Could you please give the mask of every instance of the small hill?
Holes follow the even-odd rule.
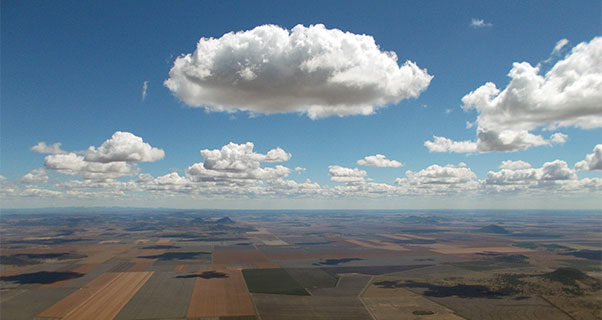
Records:
[[[212,222],[212,223],[219,224],[234,224],[235,222],[233,220],[226,216],[226,217],[221,218]]]
[[[601,285],[599,283],[600,281],[592,277],[577,269],[568,267],[563,267],[551,272],[543,274],[542,277],[549,280],[561,283],[565,285],[575,286],[577,280],[584,284],[591,287],[598,287]]]
[[[481,232],[485,233],[504,234],[509,234],[510,232],[504,228],[500,226],[493,224],[486,226],[479,229],[478,231]]]

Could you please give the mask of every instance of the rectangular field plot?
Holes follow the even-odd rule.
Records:
[[[166,319],[185,318],[195,281],[195,278],[187,278],[177,277],[182,273],[170,272],[155,272],[152,276],[140,289],[117,315],[115,320],[138,319]]]
[[[264,254],[257,250],[253,249],[251,250],[217,250],[213,252],[213,263],[214,269],[222,269],[229,265],[241,265],[254,266],[258,268],[277,268],[278,265],[268,260]]]
[[[20,320],[29,320],[34,319],[36,315],[70,294],[77,289],[71,288],[47,288],[45,289],[40,289],[24,290],[18,294],[7,298],[6,295],[2,294],[2,301],[0,304],[1,319]]]
[[[253,300],[258,310],[259,315],[262,320],[278,320],[282,319],[293,320],[322,319],[345,320],[368,320],[372,319],[361,302],[357,297],[324,297],[302,296],[267,294],[252,294]]]
[[[291,276],[285,269],[278,268],[274,269],[246,269],[242,271],[248,288],[249,288],[249,292],[258,293],[285,294],[286,295],[308,295],[307,291],[294,279]]]
[[[334,288],[338,282],[338,278],[330,273],[318,268],[294,268],[290,269],[285,269],[302,287],[307,289],[328,288]]]
[[[238,270],[219,270],[204,272],[194,275],[196,278],[192,295],[186,316],[190,318],[242,317],[248,319],[254,319],[255,315],[255,310],[250,297],[241,272]]]
[[[150,277],[153,274],[149,272],[129,272],[125,273],[105,273],[85,287],[73,293],[38,315],[38,317],[45,318],[61,318],[62,320],[81,319],[113,319],[118,313],[138,290]]]

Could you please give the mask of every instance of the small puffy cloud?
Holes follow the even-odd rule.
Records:
[[[49,145],[48,145],[44,142],[38,142],[38,143],[30,148],[30,150],[36,152],[44,154],[58,154],[67,153],[67,152],[61,149],[61,143],[56,143]]]
[[[142,90],[141,95],[142,101],[144,101],[146,97],[148,88],[149,81],[144,81],[142,86]]]
[[[63,174],[82,177],[83,179],[100,180],[114,179],[125,176],[134,176],[137,172],[136,168],[127,162],[123,161],[104,163],[86,161],[84,157],[73,153],[68,153],[66,154],[59,154],[49,155],[45,157],[45,167],[60,173]]]
[[[569,41],[566,39],[560,39],[556,44],[552,52],[552,54],[559,54],[562,49],[567,45]]]
[[[521,169],[529,168],[532,166],[529,163],[521,160],[516,161],[508,160],[507,160],[502,162],[502,164],[498,167],[501,169],[512,169],[510,170]]]
[[[578,162],[574,167],[578,170],[602,170],[602,144],[599,144],[594,147],[592,154],[587,154],[585,160]]]
[[[48,175],[47,170],[43,168],[38,168],[40,169],[36,169],[32,170],[23,176],[20,181],[24,183],[30,184],[31,183],[44,183],[48,181]]]
[[[481,28],[488,27],[492,27],[493,25],[492,23],[486,22],[482,19],[478,19],[474,18],[471,21],[470,26],[474,28]]]
[[[550,142],[556,144],[563,144],[567,141],[568,137],[569,136],[563,133],[558,132],[553,134],[550,137]]]
[[[498,89],[495,84],[489,82],[466,95],[462,99],[464,111],[476,110],[478,114],[476,122],[477,128],[477,141],[454,141],[450,139],[439,137],[425,143],[431,152],[483,152],[524,150],[534,146],[549,145],[566,141],[567,135],[555,132],[548,140],[529,131],[539,129],[553,130],[561,127],[575,127],[585,129],[602,128],[602,62],[602,37],[597,37],[588,42],[582,43],[573,48],[567,56],[560,60],[546,73],[541,76],[539,67],[534,67],[527,62],[515,63],[509,73],[510,83],[502,90]]]
[[[275,25],[263,25],[247,31],[231,32],[219,38],[201,38],[194,53],[182,55],[176,59],[167,79],[164,84],[177,97],[190,106],[225,112],[246,111],[265,114],[297,112],[306,114],[313,119],[330,116],[363,115],[371,114],[377,108],[396,103],[404,99],[418,97],[430,84],[432,76],[409,60],[399,66],[397,55],[391,51],[381,51],[372,36],[355,34],[335,29],[328,29],[323,25],[295,26],[291,31]]]
[[[366,181],[364,177],[368,174],[365,170],[361,170],[357,168],[347,168],[336,165],[330,165],[329,168],[329,172],[330,180],[334,182],[355,183],[362,183]]]
[[[88,149],[84,159],[89,162],[94,162],[107,163],[120,161],[133,162],[153,162],[162,159],[165,154],[163,150],[153,147],[149,144],[144,142],[142,138],[128,132],[116,131],[110,139],[105,141],[100,147],[96,148],[92,146]]]
[[[415,184],[459,184],[469,182],[476,179],[476,175],[470,168],[451,165],[442,166],[436,165],[432,165],[418,172],[414,172],[410,170],[406,171],[406,175],[409,181]]]
[[[290,169],[280,165],[273,167],[261,167],[261,162],[282,162],[290,159],[291,155],[280,148],[276,148],[269,151],[265,154],[256,153],[253,151],[254,145],[251,141],[244,144],[236,144],[231,142],[221,148],[212,150],[204,149],[200,151],[205,162],[194,164],[187,169],[187,173],[194,181],[217,181],[239,183],[246,183],[251,180],[270,180],[285,177],[290,173]]]
[[[400,167],[404,165],[400,162],[395,160],[391,160],[387,159],[385,155],[379,154],[371,156],[367,156],[363,159],[357,160],[357,164],[364,166],[379,167]]]
[[[306,171],[306,168],[297,166],[297,167],[294,168],[294,171],[298,173],[299,174],[300,174]]]

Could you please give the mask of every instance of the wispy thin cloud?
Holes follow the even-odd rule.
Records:
[[[486,22],[482,19],[478,19],[474,18],[471,21],[471,22],[470,26],[474,28],[479,28],[492,27],[493,25],[492,23]]]
[[[147,94],[148,86],[149,81],[144,81],[143,83],[142,90],[142,94],[141,92],[142,97],[142,101],[146,101],[145,100]]]
[[[552,54],[557,54],[570,42],[566,39],[560,39],[556,44],[552,52]]]

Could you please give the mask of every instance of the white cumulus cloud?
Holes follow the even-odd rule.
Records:
[[[553,133],[549,139],[529,132],[538,129],[554,130],[560,127],[575,127],[585,129],[602,128],[602,37],[597,37],[588,42],[580,43],[563,59],[558,61],[547,73],[540,75],[539,66],[534,67],[527,62],[515,63],[509,73],[510,83],[502,90],[498,89],[495,84],[489,82],[466,95],[462,99],[464,111],[476,110],[478,114],[476,122],[477,126],[477,141],[457,141],[436,136],[434,140],[424,143],[431,152],[482,152],[523,150],[533,146],[549,145],[553,143],[565,143],[567,136],[561,133]]]
[[[531,164],[522,160],[515,161],[509,160],[507,160],[502,162],[502,164],[498,167],[501,169],[510,169],[512,170],[517,169],[521,169],[530,168]]]
[[[46,154],[58,154],[67,153],[67,152],[61,149],[61,143],[56,143],[49,145],[48,145],[44,142],[38,142],[38,143],[30,148],[30,150],[36,152]]]
[[[267,114],[295,112],[304,113],[313,119],[335,115],[371,114],[377,108],[396,103],[404,99],[418,97],[428,86],[432,78],[425,69],[421,69],[412,61],[406,61],[399,67],[396,52],[381,50],[372,36],[355,34],[335,29],[328,29],[322,24],[307,26],[297,25],[291,31],[275,25],[263,25],[247,31],[231,32],[219,38],[201,38],[194,53],[182,55],[176,59],[167,79],[164,84],[181,100],[192,107],[204,107],[208,110],[229,112],[244,111]]]
[[[194,181],[216,181],[238,183],[238,184],[252,182],[251,180],[270,180],[285,177],[290,173],[290,169],[280,165],[273,167],[261,167],[261,162],[281,162],[288,161],[291,155],[280,148],[273,149],[264,154],[253,152],[254,145],[251,141],[244,144],[236,144],[231,142],[221,148],[212,150],[204,149],[200,151],[205,162],[194,164],[187,169],[187,173]]]
[[[592,154],[587,154],[585,160],[578,162],[574,167],[579,170],[602,170],[602,143],[595,146]]]
[[[336,165],[330,165],[329,168],[329,172],[330,180],[334,182],[355,183],[362,183],[366,181],[364,177],[368,174],[365,170],[361,170],[357,168],[349,168],[343,167]]]
[[[379,154],[378,154],[371,156],[367,156],[363,159],[357,160],[357,164],[364,166],[379,167],[400,167],[404,165],[400,162],[395,160],[391,160],[387,159],[385,155]]]
[[[136,162],[153,162],[162,159],[165,154],[163,150],[153,147],[149,144],[144,142],[142,138],[128,132],[116,131],[110,139],[105,141],[100,147],[96,148],[92,146],[88,149],[84,159],[90,162],[97,162],[106,163],[119,161]]]
[[[30,183],[43,183],[48,181],[48,174],[46,169],[42,168],[38,168],[30,171],[21,178],[21,182],[29,184]]]

